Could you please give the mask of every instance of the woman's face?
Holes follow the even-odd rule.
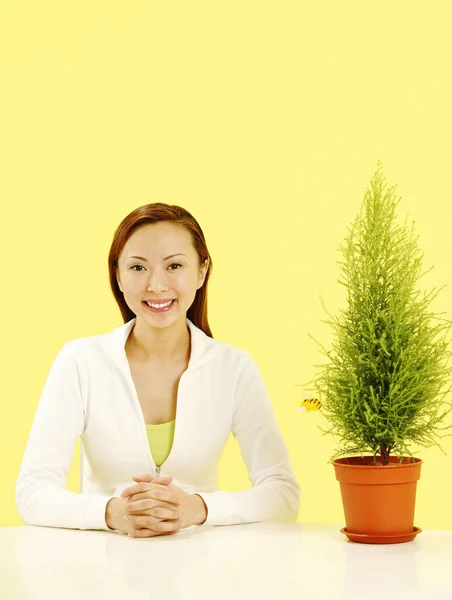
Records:
[[[199,257],[192,244],[191,234],[182,226],[167,221],[143,225],[131,235],[119,256],[117,278],[119,287],[129,308],[134,312],[138,320],[142,320],[156,327],[166,327],[179,319],[185,320],[187,312],[194,300],[197,290],[203,285],[207,269],[207,262],[199,267]],[[168,310],[156,311],[146,305],[145,300],[158,303],[175,300]]]

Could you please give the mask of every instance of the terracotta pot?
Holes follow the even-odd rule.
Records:
[[[365,543],[400,543],[412,540],[421,530],[414,526],[414,519],[416,488],[420,473],[422,460],[404,457],[401,463],[398,457],[389,457],[389,465],[382,465],[377,458],[377,465],[372,456],[343,458],[333,461],[337,480],[339,480],[346,523],[346,527],[341,530],[350,540]]]

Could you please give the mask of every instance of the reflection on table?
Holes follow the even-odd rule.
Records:
[[[416,599],[452,600],[452,531],[423,531],[413,542],[393,545],[369,545],[350,542],[339,532],[341,525],[319,525],[295,523],[258,523],[223,527],[202,526],[185,529],[175,535],[141,539],[128,537],[120,533],[103,531],[86,531],[29,526],[0,528],[0,598],[7,600],[17,600],[128,599],[138,600],[235,599],[339,599],[360,598],[385,600]]]

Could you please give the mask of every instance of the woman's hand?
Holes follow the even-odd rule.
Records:
[[[106,523],[110,529],[121,531],[123,533],[128,534],[134,532],[134,524],[124,518],[130,516],[128,511],[129,503],[127,498],[112,497],[106,506]],[[168,485],[172,482],[172,477],[152,477],[152,481],[156,484],[164,485]],[[155,517],[153,522],[157,523],[165,519]],[[156,530],[155,535],[163,535],[165,532],[160,533]]]
[[[151,537],[157,535],[170,535],[177,532],[181,529],[196,524],[201,524],[207,519],[207,508],[201,497],[196,494],[188,494],[179,488],[168,483],[164,484],[158,483],[156,478],[149,474],[133,477],[137,484],[123,490],[120,498],[126,498],[128,503],[125,512],[129,515],[130,537]]]

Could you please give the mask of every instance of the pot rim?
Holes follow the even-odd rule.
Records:
[[[372,455],[364,455],[366,456],[357,455],[355,456],[343,457],[332,461],[333,466],[341,468],[364,469],[366,470],[378,468],[380,469],[399,468],[412,468],[423,463],[423,459],[418,458],[414,458],[407,456],[402,457],[402,460],[408,459],[411,462],[404,462],[400,463],[398,458],[391,456],[390,459],[394,458],[398,460],[394,461],[387,465],[379,464],[361,465],[363,464],[347,464],[340,461],[357,458],[372,458]]]

